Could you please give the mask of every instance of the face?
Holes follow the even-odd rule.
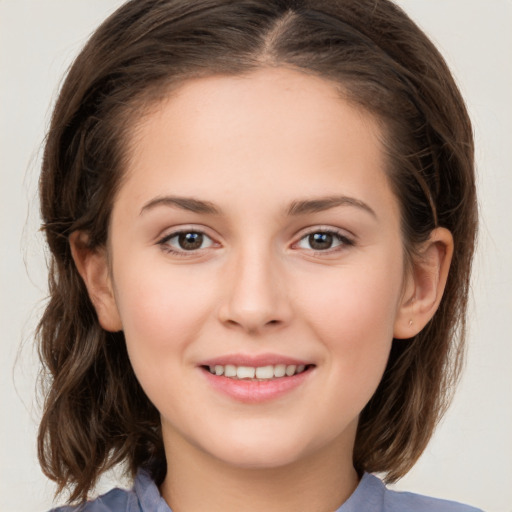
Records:
[[[141,120],[131,139],[128,170],[113,207],[108,248],[113,302],[101,316],[105,325],[118,324],[124,331],[130,359],[140,383],[161,414],[165,446],[186,446],[202,454],[239,467],[278,467],[335,447],[351,451],[359,414],[374,392],[384,371],[397,323],[401,319],[405,282],[399,207],[387,181],[378,125],[370,115],[346,102],[331,83],[290,70],[264,69],[245,77],[211,77],[188,82]]]

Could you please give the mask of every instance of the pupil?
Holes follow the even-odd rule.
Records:
[[[203,242],[203,235],[200,233],[195,233],[181,233],[179,236],[178,241],[181,248],[185,250],[192,250],[199,249]]]
[[[312,248],[317,250],[328,249],[332,246],[333,240],[333,235],[328,233],[316,233],[309,235],[309,243]]]

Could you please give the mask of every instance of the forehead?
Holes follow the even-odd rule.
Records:
[[[347,101],[339,87],[326,80],[297,71],[284,68],[268,68],[241,76],[216,76],[188,81],[170,93],[168,97],[156,104],[134,125],[129,142],[129,155],[124,186],[140,197],[158,193],[177,193],[193,196],[200,194],[203,198],[217,202],[221,193],[227,198],[229,190],[237,189],[240,197],[250,193],[291,202],[298,195],[332,195],[334,186],[349,190],[367,181],[370,186],[366,196],[378,194],[379,189],[388,188],[379,124],[371,114]]]

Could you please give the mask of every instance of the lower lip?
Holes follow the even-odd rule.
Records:
[[[273,400],[281,397],[291,392],[301,386],[309,377],[314,368],[310,368],[300,373],[292,376],[266,380],[233,379],[223,376],[218,376],[211,373],[206,368],[201,368],[202,371],[210,385],[216,390],[238,401],[246,403],[260,403]]]

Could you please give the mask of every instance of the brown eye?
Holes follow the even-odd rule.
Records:
[[[178,236],[178,243],[180,248],[187,251],[200,249],[203,244],[204,237],[202,233],[192,232],[187,233],[180,233]]]
[[[333,234],[329,233],[313,233],[308,236],[308,242],[310,247],[314,250],[324,250],[329,249],[333,246],[334,238]]]
[[[175,232],[163,238],[159,243],[166,251],[173,253],[179,253],[183,254],[187,252],[191,252],[209,248],[215,245],[213,240],[208,236],[202,232],[190,231],[183,231],[179,232]]]
[[[333,231],[326,230],[322,231],[320,230],[306,235],[301,238],[296,245],[297,248],[319,252],[325,251],[326,252],[344,248],[345,247],[354,245],[354,241],[343,234]]]

